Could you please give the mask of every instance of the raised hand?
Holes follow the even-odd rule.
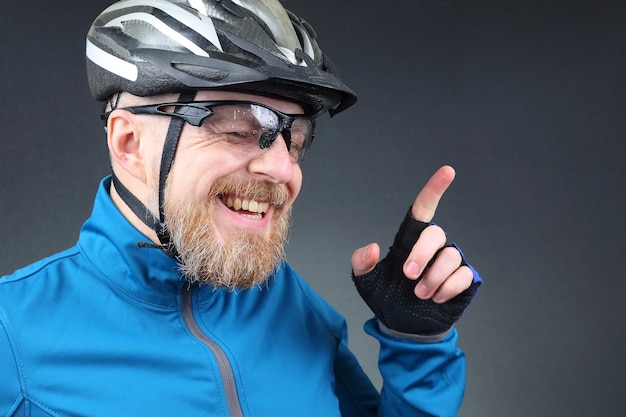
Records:
[[[475,294],[482,281],[474,269],[466,263],[462,253],[455,244],[447,244],[446,235],[442,228],[431,223],[441,198],[455,177],[455,171],[449,166],[444,166],[433,175],[418,195],[403,222],[385,259],[379,262],[380,248],[378,244],[373,243],[355,251],[352,257],[353,278],[359,292],[381,322],[387,327],[400,332],[425,335],[439,334],[448,330],[461,315]]]

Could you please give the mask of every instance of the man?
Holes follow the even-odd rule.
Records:
[[[381,344],[380,368],[385,387],[378,394],[347,347],[345,323],[342,317],[319,297],[284,260],[283,244],[288,230],[291,208],[303,181],[299,165],[312,143],[316,116],[328,112],[334,115],[355,103],[355,94],[339,80],[336,71],[317,45],[310,26],[271,0],[123,0],[109,7],[94,21],[87,38],[87,70],[92,95],[105,102],[104,115],[113,175],[101,182],[91,218],[84,224],[76,246],[0,279],[0,415],[11,416],[340,416],[453,416],[458,411],[464,388],[464,358],[456,346],[454,325],[482,282],[440,227],[430,224],[440,198],[453,179],[454,171],[448,166],[437,171],[418,196],[402,224],[389,254],[379,263],[380,247],[375,243],[355,251],[352,261],[355,286],[376,315],[365,327]]]

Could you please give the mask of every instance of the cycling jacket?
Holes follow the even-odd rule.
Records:
[[[192,287],[182,279],[175,260],[160,249],[142,243],[149,241],[122,216],[109,197],[110,177],[100,184],[92,215],[81,230],[76,246],[0,279],[0,416],[152,416],[254,416],[258,417],[305,416],[455,416],[464,390],[464,356],[456,347],[456,330],[439,343],[417,343],[382,334],[375,320],[366,323],[366,330],[381,342],[380,369],[385,385],[379,395],[348,348],[345,320],[304,282],[288,264],[284,263],[264,287],[232,292],[207,286]]]

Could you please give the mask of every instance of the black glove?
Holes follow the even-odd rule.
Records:
[[[388,254],[371,272],[356,278],[353,271],[352,278],[360,295],[374,313],[380,322],[390,329],[403,333],[423,335],[434,335],[446,332],[460,317],[476,293],[482,281],[477,272],[466,262],[462,252],[453,244],[449,244],[461,252],[462,260],[461,265],[467,265],[471,269],[474,275],[474,280],[470,287],[452,299],[439,305],[431,300],[423,300],[416,297],[413,291],[416,285],[430,266],[434,259],[426,267],[417,281],[408,279],[403,272],[403,265],[422,231],[431,224],[412,219],[410,208],[398,231]]]

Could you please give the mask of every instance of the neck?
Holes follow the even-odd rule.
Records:
[[[116,189],[112,181],[110,189],[110,194],[111,198],[115,205],[125,218],[137,229],[151,240],[154,244],[160,244],[160,242],[154,230],[153,230],[144,223],[123,200]]]

